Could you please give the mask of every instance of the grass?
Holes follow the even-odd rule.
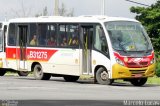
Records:
[[[160,77],[155,76],[153,77],[149,77],[147,83],[150,84],[156,84],[160,85]]]
[[[90,75],[81,75],[80,78],[81,80],[85,80],[92,79],[94,78]]]
[[[10,72],[5,73],[5,76],[18,76],[18,73],[16,72],[12,72],[8,71]]]
[[[5,73],[5,76],[19,76],[17,72],[13,72],[7,71],[9,72]],[[28,75],[29,77],[33,76],[33,73],[30,72]]]
[[[153,77],[149,77],[146,83],[149,84],[153,84],[160,85],[160,77],[155,76]],[[120,82],[120,83],[124,82],[124,81],[120,79],[121,80],[115,80],[115,82]]]

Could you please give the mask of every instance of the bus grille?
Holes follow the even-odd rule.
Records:
[[[144,76],[146,70],[130,70],[130,71],[133,77],[134,76],[140,74],[143,76]]]
[[[137,63],[131,62],[133,63],[127,63],[127,66],[130,68],[136,68],[147,67],[148,66],[148,62],[141,62]]]

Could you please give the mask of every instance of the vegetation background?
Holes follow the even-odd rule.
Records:
[[[151,40],[155,51],[156,61],[156,74],[159,78],[160,76],[160,0],[158,0],[156,3],[151,5],[152,6],[142,7],[131,7],[130,10],[132,13],[136,13],[136,15],[135,19],[136,19],[141,22],[144,27],[145,25],[145,29],[146,29],[149,36]]]

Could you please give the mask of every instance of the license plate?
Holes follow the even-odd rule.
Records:
[[[142,77],[142,74],[136,74],[133,76],[137,78],[138,77]]]

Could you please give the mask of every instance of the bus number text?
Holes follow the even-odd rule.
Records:
[[[47,57],[47,52],[43,52],[35,51],[30,51],[30,58],[39,59],[47,59],[48,55]]]

